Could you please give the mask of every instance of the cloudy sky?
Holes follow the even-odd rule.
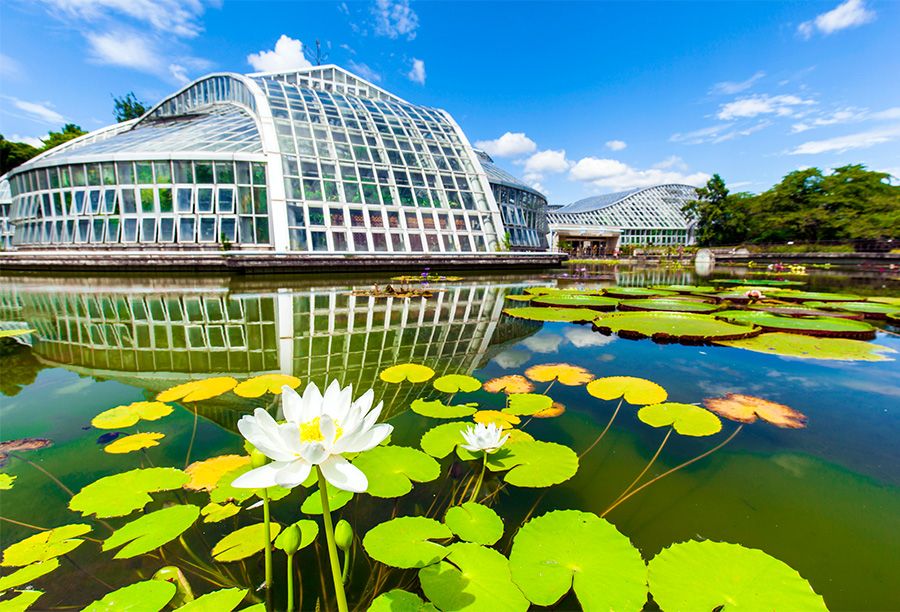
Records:
[[[337,63],[415,103],[443,107],[452,113],[473,143],[489,151],[500,165],[546,192],[553,203],[567,203],[589,195],[669,181],[700,183],[716,171],[736,190],[763,191],[790,170],[808,166],[831,167],[853,162],[900,175],[900,2],[888,0],[769,2],[552,2],[452,2],[393,0],[330,2],[166,0],[4,0],[0,5],[0,132],[9,139],[32,141],[70,121],[92,130],[112,122],[112,96],[131,91],[152,103],[194,78],[213,71],[279,70],[307,65],[317,39],[328,63]]]

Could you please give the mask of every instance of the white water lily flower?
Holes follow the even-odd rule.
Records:
[[[461,432],[461,433],[467,444],[461,446],[472,452],[482,451],[489,454],[498,450],[506,441],[510,435],[503,435],[503,430],[494,423],[486,425],[480,423]]]
[[[352,401],[352,386],[343,388],[335,381],[325,390],[324,397],[312,382],[305,389],[302,397],[288,386],[282,387],[282,402],[286,422],[278,423],[263,409],[257,408],[252,415],[242,416],[237,425],[242,435],[272,462],[243,474],[233,481],[232,486],[240,488],[296,487],[306,480],[314,466],[319,466],[326,480],[337,488],[353,492],[364,492],[369,484],[365,474],[344,458],[341,454],[363,452],[380,444],[394,428],[387,424],[376,424],[383,407],[382,402],[370,411],[375,393],[370,389],[356,400]]]

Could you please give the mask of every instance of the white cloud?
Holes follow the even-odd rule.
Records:
[[[194,38],[203,30],[200,20],[204,11],[206,3],[202,0],[41,0],[44,4],[56,14],[88,22],[109,21],[123,16],[150,26],[157,31],[171,34],[181,38]]]
[[[21,75],[22,73],[21,65],[11,57],[0,52],[0,76],[7,78],[15,78]]]
[[[558,173],[566,171],[572,163],[567,160],[565,150],[545,150],[532,154],[524,163],[524,170],[526,175],[531,175],[535,178],[547,173]]]
[[[161,66],[159,57],[150,40],[134,32],[120,31],[100,33],[85,33],[86,37],[90,47],[91,59],[96,62],[102,64],[120,66],[150,72],[158,72]]]
[[[385,36],[392,39],[396,39],[402,36],[406,36],[408,40],[413,40],[416,35],[416,30],[419,24],[418,16],[411,8],[408,0],[376,0],[375,5],[372,10],[375,18],[375,35]]]
[[[900,119],[900,107],[894,107],[887,109],[870,114],[871,118],[879,120],[887,120]]]
[[[812,20],[801,23],[798,27],[798,32],[803,38],[808,39],[817,31],[825,35],[829,35],[842,30],[866,24],[874,20],[876,13],[866,8],[864,0],[847,0],[830,11],[820,14]]]
[[[594,331],[589,328],[578,326],[568,326],[563,333],[568,341],[577,348],[581,348],[603,346],[612,342],[616,339],[616,335],[604,335]]]
[[[714,84],[710,90],[710,94],[719,95],[732,95],[747,90],[758,81],[766,76],[766,72],[759,71],[746,80],[737,82],[733,81],[725,81]]]
[[[536,143],[521,132],[514,133],[507,132],[498,138],[493,140],[480,140],[475,143],[475,147],[483,150],[493,157],[513,157],[534,152],[537,148]]]
[[[659,169],[668,169],[673,168],[679,170],[686,170],[689,168],[680,156],[673,155],[666,159],[653,165],[654,168]]]
[[[563,342],[563,337],[552,333],[539,333],[524,340],[522,343],[528,349],[535,353],[547,354],[557,352],[561,343]]]
[[[53,105],[48,102],[33,102],[22,100],[9,96],[4,96],[13,103],[15,107],[26,114],[28,119],[39,122],[53,124],[62,124],[66,122],[65,117],[50,107]]]
[[[801,144],[788,153],[795,155],[830,153],[842,153],[849,150],[866,148],[900,139],[900,124],[875,129],[823,140],[809,141]]]
[[[187,68],[181,65],[173,63],[169,65],[169,71],[172,78],[182,84],[189,83],[190,79],[187,75]]]
[[[613,151],[619,151],[624,149],[627,147],[627,143],[621,140],[610,140],[605,143],[605,146],[609,149]]]
[[[426,73],[424,61],[413,57],[412,66],[407,76],[411,81],[419,84],[424,85],[426,80]]]
[[[854,122],[864,120],[867,114],[864,110],[848,108],[835,111],[813,118],[808,118],[807,120],[792,125],[792,133],[800,133],[817,127]]]
[[[531,354],[526,351],[514,349],[510,349],[496,355],[492,360],[503,369],[514,369],[519,367],[525,363],[531,358]]]
[[[773,96],[762,94],[738,99],[721,106],[716,118],[727,121],[738,118],[751,118],[764,114],[774,114],[778,116],[790,116],[796,113],[796,108],[816,104],[813,100],[804,99],[794,95],[777,95]]]
[[[13,134],[7,139],[11,142],[21,142],[32,146],[38,148],[42,147],[43,145],[42,139],[38,137],[24,136],[17,134]],[[47,135],[43,136],[46,138]]]
[[[705,183],[710,177],[707,173],[697,172],[689,174],[669,169],[668,164],[672,162],[671,158],[659,164],[655,167],[643,170],[634,168],[618,160],[592,157],[585,157],[580,160],[571,168],[569,175],[571,179],[588,183],[596,187],[618,191],[667,183],[681,183],[700,186]]]
[[[366,64],[352,60],[349,60],[347,64],[351,71],[354,72],[364,79],[373,83],[377,83],[381,82],[382,78],[381,74],[376,71]]]
[[[684,133],[675,133],[669,138],[670,142],[692,144],[701,144],[712,140],[725,130],[733,126],[733,123],[728,123],[724,124],[720,124]]]
[[[271,51],[260,51],[256,53],[252,53],[247,56],[247,62],[258,72],[274,72],[287,71],[311,67],[312,65],[306,58],[303,52],[303,43],[299,40],[293,39],[286,35],[282,34]]]
[[[767,120],[761,120],[754,124],[744,128],[731,130],[718,134],[709,141],[712,143],[717,144],[731,140],[739,137],[748,136],[765,128],[773,124],[772,122]]]

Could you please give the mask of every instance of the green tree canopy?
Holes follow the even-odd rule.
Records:
[[[138,118],[147,112],[148,108],[146,104],[138,99],[133,92],[129,92],[121,97],[114,97],[114,115],[117,122],[122,122]]]
[[[0,175],[4,174],[14,168],[40,153],[40,149],[26,143],[7,140],[0,134]]]
[[[60,131],[56,132],[50,131],[46,138],[41,139],[45,146],[40,150],[43,152],[53,148],[87,133],[79,126],[75,124],[69,123],[64,125]]]

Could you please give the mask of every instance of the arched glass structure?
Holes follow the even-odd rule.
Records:
[[[12,220],[16,228],[14,242],[17,248],[62,249],[87,246],[93,250],[152,249],[234,249],[281,252],[364,253],[461,253],[503,251],[506,229],[487,173],[458,125],[446,111],[411,104],[337,67],[325,66],[287,73],[215,74],[199,79],[163,101],[139,119],[101,129],[46,152],[10,172]],[[535,235],[522,235],[521,244],[534,245]]]
[[[0,250],[11,250],[14,227],[10,220],[12,201],[11,191],[9,181],[4,178],[0,180]]]
[[[506,234],[503,240],[508,240],[511,250],[538,250],[542,251],[547,249],[547,202],[545,196],[494,164],[493,160],[485,151],[475,150],[479,160],[487,175],[495,199],[499,207]]]

